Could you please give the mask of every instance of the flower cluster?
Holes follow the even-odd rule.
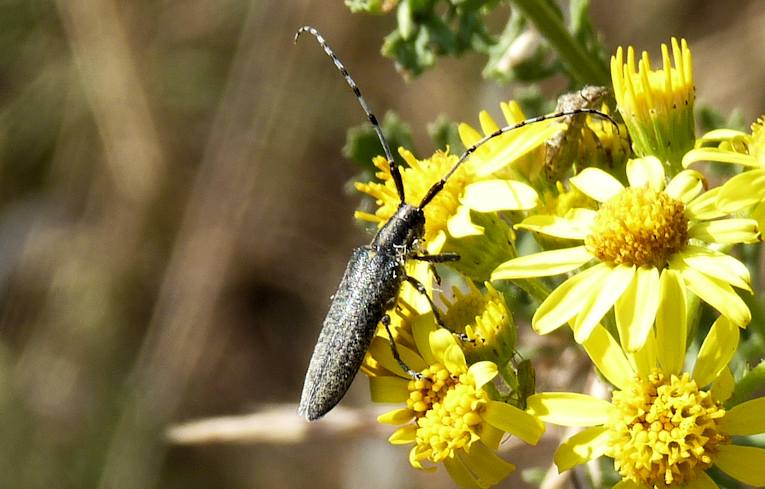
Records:
[[[751,271],[734,246],[759,243],[765,219],[765,117],[752,124],[751,133],[719,128],[696,139],[693,113],[695,94],[691,53],[685,41],[662,45],[662,68],[653,68],[648,54],[619,48],[610,63],[616,108],[600,107],[621,120],[618,124],[595,115],[580,115],[523,126],[483,143],[449,179],[441,192],[425,207],[426,225],[420,248],[427,253],[457,252],[461,260],[438,266],[450,287],[444,287],[432,264],[409,265],[408,271],[425,283],[430,300],[406,283],[390,316],[390,334],[381,326],[364,363],[373,402],[400,404],[378,420],[397,427],[389,442],[410,446],[409,461],[416,469],[431,470],[441,463],[460,487],[493,487],[515,468],[499,453],[503,439],[513,436],[528,444],[537,444],[547,423],[586,428],[561,443],[553,458],[561,472],[602,456],[610,458],[620,488],[716,487],[712,467],[747,485],[765,486],[765,450],[741,442],[739,437],[765,432],[765,400],[736,395],[736,371],[732,365],[743,331],[753,320]],[[598,398],[576,392],[534,392],[534,382],[518,352],[518,324],[528,318],[535,333],[546,335],[566,325],[610,388],[610,398]],[[404,148],[399,150],[407,165],[401,169],[408,200],[418,203],[432,184],[449,171],[459,157],[446,150],[421,160]],[[355,185],[378,202],[375,214],[357,212],[357,217],[383,225],[398,208],[398,195],[385,159],[377,158],[378,180]],[[458,133],[467,148],[500,128],[486,112],[480,113],[480,131],[462,123]],[[728,163],[743,171],[721,183],[706,176],[698,162]],[[517,103],[501,104],[507,126],[526,119]],[[396,359],[389,343],[395,343],[400,358]]]

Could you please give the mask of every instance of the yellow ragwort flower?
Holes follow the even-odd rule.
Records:
[[[680,162],[685,152],[692,148],[695,140],[693,110],[695,95],[691,53],[685,40],[671,39],[672,57],[666,44],[662,44],[662,69],[652,70],[648,53],[644,52],[636,65],[635,50],[630,46],[627,50],[627,59],[625,64],[623,50],[620,46],[611,61],[611,75],[618,108],[626,124],[633,143],[633,149],[638,156],[656,155],[674,174],[680,167]]]
[[[544,431],[541,422],[520,409],[500,401],[492,400],[483,387],[497,375],[498,369],[493,362],[481,361],[468,366],[464,354],[451,333],[443,329],[434,329],[433,315],[422,315],[413,325],[414,340],[418,351],[399,347],[401,355],[410,367],[423,374],[423,378],[416,380],[409,378],[394,359],[389,350],[377,349],[370,352],[382,366],[388,369],[389,374],[369,378],[372,401],[387,403],[405,403],[405,407],[388,412],[378,418],[381,423],[401,425],[388,440],[393,444],[413,444],[409,456],[410,464],[417,469],[434,470],[436,464],[443,463],[453,480],[462,487],[487,488],[497,484],[514,470],[515,466],[497,455],[496,451],[504,433],[508,432],[531,444],[536,444]]]
[[[496,290],[489,282],[485,282],[486,292],[482,292],[470,281],[468,281],[468,291],[463,291],[453,286],[451,298],[442,295],[441,300],[444,304],[446,312],[442,316],[445,326],[453,331],[466,334],[468,341],[463,341],[463,349],[469,362],[487,360],[503,366],[514,356],[517,337],[517,329],[503,295]]]
[[[424,209],[425,219],[424,248],[431,254],[447,251],[456,252],[463,258],[451,266],[477,281],[485,281],[494,267],[514,254],[511,244],[513,233],[507,223],[496,215],[497,211],[529,210],[536,206],[538,199],[536,191],[525,183],[510,177],[512,164],[543,143],[550,131],[549,126],[534,124],[495,138],[474,152],[450,178],[443,189]],[[417,205],[431,186],[448,172],[459,157],[439,150],[429,158],[420,160],[407,150],[400,148],[399,152],[408,165],[400,169],[409,204]],[[399,205],[399,199],[385,159],[378,156],[373,162],[380,171],[376,175],[381,182],[356,183],[356,188],[376,199],[378,207],[374,214],[357,211],[356,217],[382,226],[395,212]],[[460,130],[464,143],[469,145],[481,138],[476,131],[463,124]],[[497,128],[496,123],[483,111],[480,119],[484,128]],[[502,110],[511,111],[505,103]]]
[[[615,469],[623,479],[613,487],[621,489],[716,488],[717,486],[705,471],[714,466],[741,482],[759,487],[765,486],[765,449],[735,445],[730,437],[765,433],[765,398],[758,398],[727,409],[722,405],[733,393],[735,383],[728,365],[738,345],[740,330],[722,315],[711,328],[698,353],[692,372],[684,371],[685,337],[677,333],[686,331],[686,311],[681,292],[676,290],[678,300],[667,298],[665,324],[657,326],[656,334],[650,336],[644,347],[636,352],[625,351],[602,326],[598,326],[583,345],[599,370],[615,387],[610,402],[586,395],[564,392],[539,393],[528,398],[529,410],[545,421],[558,425],[587,427],[561,444],[553,457],[559,470],[563,471],[604,455],[613,459]]]
[[[755,206],[750,213],[751,217],[757,220],[761,227],[765,225],[765,115],[751,125],[751,134],[729,129],[720,129],[711,131],[698,140],[695,148],[687,153],[683,159],[683,166],[688,166],[699,161],[708,161],[743,165],[747,170],[725,182],[719,192],[717,203],[718,207],[725,212],[736,212],[748,207]]]
[[[703,176],[697,172],[686,169],[666,183],[663,165],[654,156],[630,161],[626,167],[630,186],[625,187],[613,177],[599,169],[588,168],[569,180],[571,184],[601,204],[598,210],[574,209],[564,218],[548,215],[532,215],[516,227],[556,237],[583,241],[580,246],[542,252],[513,259],[499,266],[492,275],[492,280],[529,278],[567,273],[594,260],[598,263],[572,276],[555,289],[535,312],[532,325],[540,334],[547,334],[569,321],[578,343],[586,340],[595,326],[613,306],[619,331],[629,350],[636,350],[645,342],[657,312],[658,303],[666,293],[660,286],[661,278],[669,269],[679,272],[681,289],[688,289],[741,327],[749,323],[751,316],[749,309],[731,286],[751,292],[749,272],[743,263],[717,250],[714,246],[756,241],[759,237],[757,223],[751,219],[736,218],[718,219],[725,215],[715,207],[716,191],[703,192]]]

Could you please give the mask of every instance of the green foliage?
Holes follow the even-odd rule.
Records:
[[[505,27],[499,35],[490,32],[486,24],[490,16],[502,15],[500,7],[507,3],[496,0],[403,0],[399,2],[379,0],[345,0],[352,12],[384,14],[396,8],[397,28],[385,37],[382,49],[384,55],[395,60],[397,67],[406,76],[418,76],[434,65],[439,56],[459,56],[467,52],[485,54],[489,58],[482,74],[503,83],[520,82],[533,83],[562,72],[574,84],[607,82],[606,53],[589,18],[589,0],[573,0],[569,7],[569,26],[563,26],[563,13],[553,0],[526,1],[516,0],[509,2],[513,8]]]
[[[365,123],[348,129],[346,137],[346,143],[342,150],[344,156],[358,164],[363,169],[374,173],[375,169],[372,163],[373,157],[384,154],[384,150],[374,129],[371,125]],[[414,146],[410,128],[394,111],[387,111],[381,123],[381,127],[390,146],[395,161],[399,165],[405,163],[396,150],[400,147],[405,147],[413,151]]]
[[[385,56],[396,60],[397,65],[406,75],[417,76],[434,65],[438,55],[458,56],[467,51],[486,52],[496,42],[485,27],[484,16],[499,4],[499,0],[403,0],[398,5],[396,13],[398,27],[385,38],[382,51]]]

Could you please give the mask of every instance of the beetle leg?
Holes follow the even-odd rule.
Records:
[[[436,283],[440,288],[442,281],[441,277],[436,268],[435,264],[431,263],[429,265],[429,269],[433,275],[435,279]]]
[[[429,303],[437,324],[442,328],[457,336],[461,341],[473,343],[476,341],[470,339],[465,333],[461,333],[454,331],[445,325],[433,301],[427,292],[423,284],[415,278],[410,276],[406,276],[405,279],[409,283],[421,294],[425,296]],[[432,255],[436,257],[440,255]]]
[[[460,255],[456,253],[452,252],[446,252],[433,255],[428,254],[416,255],[410,257],[415,260],[428,262],[433,263],[441,263],[446,262],[457,261],[460,259]]]
[[[453,261],[457,261],[461,258],[457,253],[449,252],[442,253],[434,255],[431,255],[425,252],[423,254],[410,257],[415,260],[427,262],[430,264],[430,269],[434,276],[439,287],[441,283],[441,278],[436,269],[435,264]]]
[[[390,317],[387,313],[382,317],[381,321],[385,328],[387,332],[389,339],[392,352],[394,358],[402,369],[411,377],[416,380],[419,380],[425,377],[420,373],[415,371],[408,366],[401,358],[396,345],[394,341],[393,336],[390,329]]]

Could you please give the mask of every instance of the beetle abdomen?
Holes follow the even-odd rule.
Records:
[[[340,401],[350,386],[361,365],[366,352],[374,336],[378,323],[388,308],[392,306],[405,276],[405,271],[397,256],[380,253],[368,245],[354,250],[343,277],[332,301],[310,361],[298,410],[299,414],[312,421],[324,415]]]

